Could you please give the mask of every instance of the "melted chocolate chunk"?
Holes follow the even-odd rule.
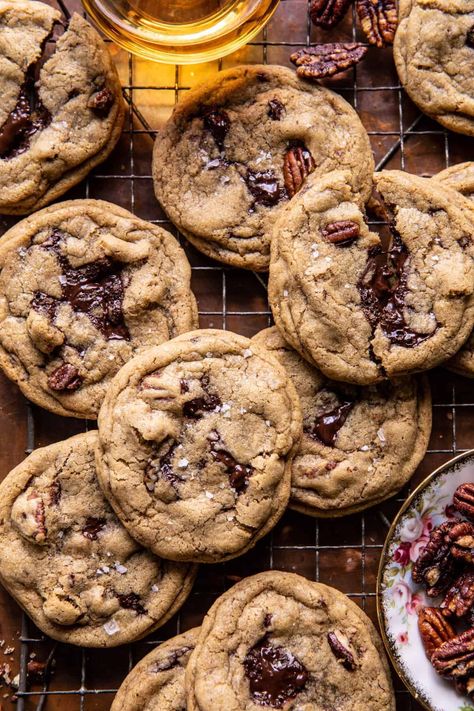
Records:
[[[211,108],[203,116],[203,121],[205,129],[209,131],[213,137],[216,144],[221,151],[224,149],[224,141],[230,127],[230,119],[226,111],[216,108]]]
[[[216,449],[216,442],[211,442],[211,455],[215,461],[223,464],[226,468],[226,472],[229,476],[229,481],[232,488],[239,494],[243,492],[247,488],[249,479],[252,475],[255,469],[250,465],[244,465],[238,462],[229,452],[222,449]]]
[[[330,647],[337,660],[341,663],[344,668],[349,671],[354,671],[357,665],[356,664],[353,653],[345,646],[346,640],[340,638],[336,632],[330,631],[327,635],[327,639]]]
[[[88,106],[99,118],[106,118],[109,114],[115,100],[112,92],[107,88],[103,88],[103,89],[93,94],[89,100]]]
[[[317,439],[327,446],[333,447],[338,433],[345,422],[354,405],[353,401],[346,400],[330,411],[320,414],[315,420],[314,424],[308,428],[304,428],[305,432],[315,439]]]
[[[250,694],[257,704],[274,708],[282,708],[287,700],[295,698],[305,687],[309,674],[303,664],[289,651],[280,646],[272,645],[266,636],[247,652],[244,662],[245,673],[249,681]]]
[[[270,207],[275,205],[285,197],[285,190],[279,183],[272,170],[260,172],[248,169],[245,179],[246,184],[256,203]]]
[[[181,394],[185,394],[185,393],[189,392],[189,383],[185,379],[181,379],[180,382],[180,390]]]
[[[106,523],[105,519],[101,519],[93,517],[88,517],[82,530],[82,535],[90,540],[94,541],[98,539],[98,535],[103,528],[105,527]]]
[[[32,309],[33,309],[39,313],[45,314],[52,322],[56,316],[60,301],[42,292],[36,292],[36,293],[30,305]]]
[[[280,121],[286,112],[285,106],[278,99],[274,98],[268,102],[268,116],[273,120]]]
[[[474,25],[468,32],[466,38],[466,45],[471,48],[474,48]]]
[[[367,266],[359,281],[358,286],[363,308],[367,318],[373,329],[380,325],[384,333],[393,344],[409,348],[415,347],[432,336],[432,334],[424,334],[415,332],[408,327],[404,319],[405,297],[407,290],[407,271],[405,267],[408,256],[408,251],[395,229],[391,225],[392,243],[389,249],[385,252],[380,245],[370,250]]]
[[[167,659],[154,665],[153,670],[155,673],[168,670],[173,668],[177,666],[181,658],[186,654],[191,651],[191,648],[186,646],[174,651]]]
[[[132,592],[127,595],[121,594],[117,594],[117,598],[121,607],[125,609],[129,609],[135,611],[138,615],[142,615],[147,614],[146,608],[142,605],[140,596]]]
[[[183,408],[183,416],[187,418],[198,419],[202,416],[204,412],[212,412],[223,403],[216,394],[209,392],[209,375],[203,375],[200,380],[200,384],[205,393],[206,394],[202,397],[195,398],[184,403]]]

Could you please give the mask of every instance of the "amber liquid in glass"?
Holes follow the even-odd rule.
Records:
[[[85,8],[91,17],[104,33],[117,43],[135,54],[162,62],[188,63],[209,61],[234,51],[246,43],[260,31],[276,9],[279,0],[82,0]]]

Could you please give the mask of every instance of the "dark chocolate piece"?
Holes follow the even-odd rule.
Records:
[[[245,674],[249,682],[249,689],[252,697],[257,704],[274,708],[282,708],[289,699],[293,699],[305,688],[309,675],[305,667],[290,651],[272,643],[265,637],[250,649],[245,658],[244,663]]]

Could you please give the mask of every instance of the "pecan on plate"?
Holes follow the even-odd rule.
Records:
[[[353,43],[330,43],[299,49],[290,56],[291,62],[297,66],[297,74],[302,77],[312,79],[318,79],[332,76],[340,72],[347,70],[359,62],[365,55],[368,48],[357,42]]]
[[[474,520],[474,483],[464,483],[457,488],[453,497],[453,504],[456,510],[463,514],[466,517]]]
[[[465,677],[474,673],[474,628],[472,628],[442,643],[432,654],[431,659],[433,666],[438,673],[447,678],[456,679]]]
[[[356,0],[356,7],[362,28],[368,39],[369,43],[381,47],[393,43],[398,22],[397,10],[395,0]]]
[[[461,560],[469,564],[474,564],[474,524],[466,521],[461,521],[453,526],[449,534],[449,538],[452,544],[451,547],[451,553],[456,559]]]
[[[322,229],[322,234],[327,241],[340,247],[347,247],[354,243],[360,235],[360,227],[358,223],[349,220],[345,220],[327,224],[325,228]]]
[[[54,370],[48,377],[48,385],[50,389],[58,392],[65,391],[75,391],[81,387],[83,380],[76,367],[68,363],[65,363]]]
[[[310,7],[310,14],[312,22],[316,25],[324,28],[325,29],[330,29],[336,26],[343,18],[352,2],[352,0],[312,0]]]
[[[285,152],[283,169],[284,181],[287,194],[291,198],[299,191],[304,181],[309,174],[313,172],[316,166],[315,162],[309,150],[304,145],[291,147]]]
[[[455,632],[449,622],[440,611],[439,608],[431,607],[423,607],[418,614],[418,624],[420,635],[422,639],[425,651],[430,660],[434,651],[442,644],[455,636]]]
[[[456,569],[456,562],[451,553],[451,541],[449,534],[452,528],[458,524],[447,521],[442,524],[431,531],[430,538],[426,546],[421,552],[413,567],[412,574],[414,581],[425,585],[427,589],[428,596],[435,597],[442,593],[450,584],[454,577]]]
[[[458,577],[448,590],[440,606],[445,616],[463,617],[468,614],[474,605],[474,571],[466,571]]]

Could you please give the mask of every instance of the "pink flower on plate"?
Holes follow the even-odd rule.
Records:
[[[400,531],[400,538],[402,542],[411,542],[415,541],[423,535],[424,521],[418,512],[414,511],[412,516],[404,521]]]
[[[392,588],[392,594],[395,599],[401,607],[408,609],[408,605],[412,603],[412,593],[408,585],[403,580],[399,580]]]
[[[399,546],[395,551],[393,555],[393,560],[403,566],[405,566],[409,563],[410,559],[410,555],[411,543],[409,542],[402,542]]]
[[[397,637],[397,641],[398,643],[403,645],[408,644],[409,640],[408,638],[408,634],[405,632],[401,633],[399,633]]]
[[[412,562],[416,562],[418,559],[422,551],[426,546],[429,541],[429,536],[421,536],[419,539],[411,544],[410,554],[410,558]]]
[[[418,614],[419,609],[424,603],[423,596],[418,593],[414,593],[411,598],[411,599],[406,605],[406,609],[409,614],[413,615]]]
[[[422,535],[424,537],[428,537],[433,529],[434,527],[432,519],[430,516],[424,516],[422,519],[423,526]]]

